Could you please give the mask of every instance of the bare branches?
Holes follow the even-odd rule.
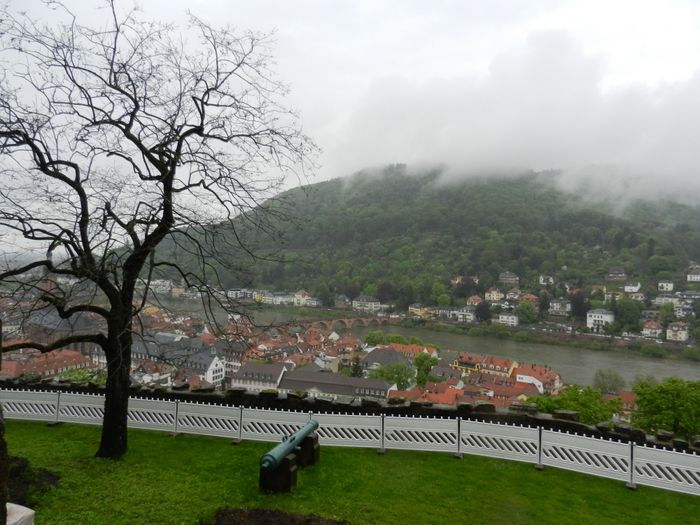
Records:
[[[48,352],[62,348],[78,343],[92,343],[105,348],[107,345],[107,338],[102,334],[86,334],[82,335],[74,335],[58,339],[48,344],[44,344],[28,341],[19,342],[2,346],[2,352],[7,352],[26,348],[30,348],[38,350],[43,353]]]
[[[163,23],[141,20],[135,10],[122,14],[114,1],[107,1],[107,16],[102,27],[85,27],[64,5],[50,25],[45,26],[7,8],[0,14],[0,56],[7,67],[0,81],[0,232],[14,232],[25,243],[59,247],[59,263],[38,259],[0,274],[0,282],[12,281],[41,307],[51,306],[62,318],[86,311],[111,319],[114,315],[137,314],[143,307],[154,271],[181,278],[184,283],[205,289],[217,303],[222,274],[236,270],[231,261],[242,255],[252,259],[259,255],[237,231],[248,222],[262,231],[272,231],[264,213],[266,201],[288,173],[303,177],[317,148],[300,130],[295,115],[279,102],[288,89],[270,72],[269,36],[252,33],[237,34],[230,28],[216,28],[191,15],[185,32]],[[75,300],[61,293],[47,294],[38,283],[31,286],[21,275],[38,269],[92,283],[99,305]],[[196,263],[183,268],[177,261],[154,257],[157,246],[167,238]],[[226,236],[217,234],[213,225],[224,222],[230,227]],[[137,282],[145,277],[144,297],[135,297]]]

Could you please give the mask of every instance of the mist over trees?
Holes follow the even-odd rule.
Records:
[[[284,234],[284,271],[271,272],[277,263],[262,263],[251,279],[255,286],[279,289],[329,290],[352,297],[365,293],[404,308],[415,301],[427,304],[462,303],[468,297],[497,284],[499,272],[510,271],[520,276],[522,283],[536,284],[539,274],[556,275],[556,285],[548,289],[546,299],[569,295],[560,283],[567,282],[575,289],[585,283],[600,282],[611,266],[623,266],[636,278],[649,280],[681,276],[689,260],[700,259],[700,210],[678,205],[669,214],[661,204],[639,203],[628,208],[623,217],[615,214],[602,203],[592,203],[577,195],[560,192],[550,174],[529,174],[508,178],[489,177],[445,182],[439,170],[412,173],[404,166],[398,165],[317,184],[303,190],[290,190],[280,197],[299,212],[299,225],[280,224]],[[586,297],[572,298],[573,315],[582,319],[590,306]],[[470,279],[451,285],[451,279],[457,275],[479,277],[479,284]]]

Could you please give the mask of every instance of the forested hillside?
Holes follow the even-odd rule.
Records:
[[[224,279],[227,285],[250,285],[280,290],[305,288],[323,298],[346,291],[353,296],[360,291],[404,304],[415,301],[435,303],[440,296],[461,294],[450,288],[450,279],[456,275],[479,275],[482,289],[496,282],[499,272],[508,270],[521,276],[521,289],[534,288],[539,274],[553,275],[558,283],[568,282],[576,286],[601,282],[610,266],[623,266],[631,276],[649,286],[658,278],[681,278],[689,260],[700,259],[700,210],[671,202],[636,202],[627,207],[621,216],[613,214],[606,203],[592,202],[583,196],[565,193],[557,189],[554,174],[529,174],[514,178],[474,178],[446,182],[437,171],[411,176],[401,164],[378,172],[367,172],[286,192],[281,196],[288,218],[276,220],[275,225],[282,234],[283,242],[262,240],[264,251],[278,251],[285,262],[257,262],[246,283],[237,278]]]

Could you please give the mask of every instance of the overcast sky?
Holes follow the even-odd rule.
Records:
[[[668,186],[676,188],[700,176],[700,1],[523,1],[519,0],[459,1],[437,0],[142,0],[138,3],[147,16],[182,22],[187,9],[207,21],[263,31],[275,31],[278,75],[291,85],[290,103],[299,112],[305,129],[323,150],[316,181],[391,162],[446,164],[454,174],[525,169],[563,169],[575,182],[590,176],[635,186],[630,191]],[[97,21],[94,0],[68,1],[75,10]]]

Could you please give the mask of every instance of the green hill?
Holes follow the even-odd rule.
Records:
[[[558,190],[555,173],[534,173],[508,178],[472,178],[446,182],[437,170],[410,176],[404,166],[396,165],[377,172],[366,172],[284,192],[271,206],[281,215],[272,218],[271,225],[281,238],[257,238],[257,249],[285,260],[258,261],[244,277],[223,274],[223,281],[226,286],[250,285],[272,289],[308,289],[326,299],[336,292],[364,292],[404,304],[416,301],[434,304],[440,296],[465,294],[450,287],[450,279],[456,275],[479,275],[481,290],[495,283],[500,272],[508,270],[521,276],[521,288],[535,290],[539,274],[553,275],[558,283],[568,282],[575,286],[602,282],[610,266],[623,266],[632,277],[651,287],[658,278],[681,279],[689,260],[700,259],[700,209],[675,203],[638,201],[628,206],[622,214],[611,212],[614,197],[606,203],[594,203],[584,197]],[[238,234],[250,239],[250,231],[240,224]]]

